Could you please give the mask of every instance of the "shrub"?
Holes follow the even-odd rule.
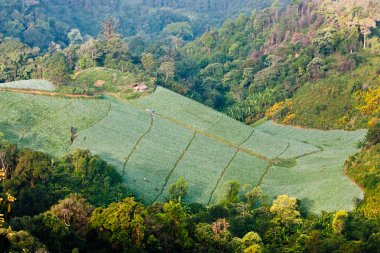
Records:
[[[287,124],[291,122],[296,116],[295,114],[288,114],[283,121],[283,123]]]
[[[379,143],[380,143],[380,122],[377,122],[374,126],[370,128],[367,134],[366,139],[368,144],[371,145],[375,145]]]
[[[342,210],[338,210],[340,211],[337,211],[334,217],[332,225],[334,233],[341,234],[345,228],[347,219],[348,219],[348,215],[346,211]]]

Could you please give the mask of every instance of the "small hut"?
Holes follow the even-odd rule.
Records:
[[[148,86],[143,82],[142,83],[138,83],[133,85],[133,88],[134,92],[144,92],[148,90]]]

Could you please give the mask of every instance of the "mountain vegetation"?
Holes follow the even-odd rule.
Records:
[[[0,2],[0,143],[0,252],[7,252],[251,252],[380,252],[380,2],[376,0],[192,0],[8,0]]]
[[[19,0],[21,1],[12,0],[0,2],[1,15],[0,24],[0,32],[6,36],[18,38],[29,46],[47,49],[53,42],[63,46],[68,46],[71,38],[79,35],[78,30],[85,36],[97,36],[102,28],[102,22],[110,16],[117,18],[117,25],[121,34],[133,39],[132,44],[143,45],[162,33],[177,33],[182,27],[188,29],[187,40],[200,35],[211,27],[220,25],[224,20],[241,12],[247,12],[254,8],[261,9],[268,6],[271,2],[240,0],[232,2],[225,0],[197,1],[182,1],[128,0],[105,1],[101,0],[81,0],[77,1],[69,0]]]
[[[350,5],[348,1],[294,1],[282,12],[276,4],[262,11],[254,12],[251,16],[241,15],[235,20],[226,21],[221,29],[216,29],[206,33],[196,41],[188,44],[183,49],[183,58],[178,61],[178,73],[182,83],[187,84],[190,94],[196,99],[216,108],[223,110],[234,118],[251,122],[263,117],[269,106],[281,101],[292,98],[305,83],[327,78],[357,69],[362,64],[371,65],[367,62],[371,55],[376,55],[379,49],[379,40],[376,23],[379,18],[379,7],[376,1],[362,1],[356,5]],[[377,80],[370,80],[376,82],[356,84],[366,84],[374,89],[378,86]],[[378,68],[374,70],[369,78],[377,79]],[[350,87],[346,86],[342,92],[349,92]],[[184,76],[180,72],[185,66]],[[316,126],[311,121],[309,126]],[[352,102],[346,105],[352,107]],[[368,72],[362,70],[363,75]],[[362,81],[357,78],[356,82]]]

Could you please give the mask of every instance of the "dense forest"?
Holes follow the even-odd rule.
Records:
[[[311,1],[300,2],[294,1],[283,13],[276,4],[260,12],[254,12],[251,16],[241,15],[236,19],[227,21],[221,29],[208,32],[195,42],[186,45],[183,49],[183,58],[177,62],[178,78],[190,88],[190,93],[197,99],[211,106],[224,110],[231,116],[238,119],[252,121],[261,118],[270,105],[277,101],[291,98],[302,85],[309,81],[314,81],[329,76],[354,70],[369,57],[362,49],[371,48],[371,54],[379,51],[379,32],[375,22],[379,17],[379,7],[377,2],[364,2],[352,9],[346,7],[348,1],[330,2]]]
[[[365,197],[352,212],[341,211],[316,214],[308,212],[305,204],[291,196],[281,195],[274,200],[270,199],[257,188],[244,186],[236,182],[228,182],[223,199],[216,205],[206,206],[186,201],[188,182],[182,177],[169,188],[169,198],[163,203],[145,205],[135,198],[116,170],[99,157],[86,150],[78,150],[64,157],[55,157],[39,152],[21,148],[0,138],[0,175],[1,179],[0,220],[0,252],[311,252],[380,252],[380,58],[380,2],[370,0],[339,0],[245,1],[210,0],[206,1],[104,0],[12,0],[0,2],[0,83],[28,79],[47,79],[52,81],[60,93],[100,95],[104,92],[119,92],[121,97],[132,98],[139,95],[119,88],[126,84],[145,82],[151,92],[157,84],[201,102],[247,124],[256,124],[263,118],[282,123],[322,129],[352,129],[369,128],[366,140],[358,143],[359,153],[350,157],[345,163],[345,173],[365,191]],[[93,85],[100,79],[106,84],[100,88]]]
[[[241,12],[247,12],[254,8],[262,9],[271,3],[262,3],[262,1],[252,1],[242,0],[231,2],[224,0],[202,1],[181,1],[125,0],[108,1],[100,0],[82,0],[78,1],[68,0],[61,1],[53,0],[25,0],[15,1],[1,1],[0,6],[1,11],[0,32],[7,36],[18,38],[30,46],[37,46],[43,49],[47,48],[51,42],[67,46],[69,42],[67,35],[71,29],[79,29],[83,35],[96,36],[100,30],[102,22],[110,16],[117,17],[120,23],[119,31],[123,36],[130,37],[135,36],[135,40],[143,40],[147,42],[164,30],[167,25],[174,23],[187,22],[194,36],[200,35],[212,26],[219,25],[226,19]]]

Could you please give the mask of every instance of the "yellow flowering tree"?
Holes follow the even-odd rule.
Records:
[[[9,220],[12,209],[11,208],[11,203],[13,203],[16,199],[8,193],[1,193],[2,196],[0,196],[0,227],[2,227],[5,221],[8,220]],[[6,173],[5,168],[3,163],[0,163],[0,181],[2,181],[6,179]],[[0,131],[0,143],[3,135]]]
[[[3,225],[6,220],[9,220],[11,213],[12,209],[11,208],[11,203],[13,203],[16,199],[8,193],[7,193],[1,197],[0,200],[0,226],[4,226]]]
[[[356,93],[356,96],[358,101],[358,105],[357,107],[361,114],[366,116],[370,116],[371,118],[368,123],[369,128],[370,127],[375,125],[377,121],[379,121],[378,117],[380,113],[380,87],[376,88],[370,88],[366,91],[360,91]]]

